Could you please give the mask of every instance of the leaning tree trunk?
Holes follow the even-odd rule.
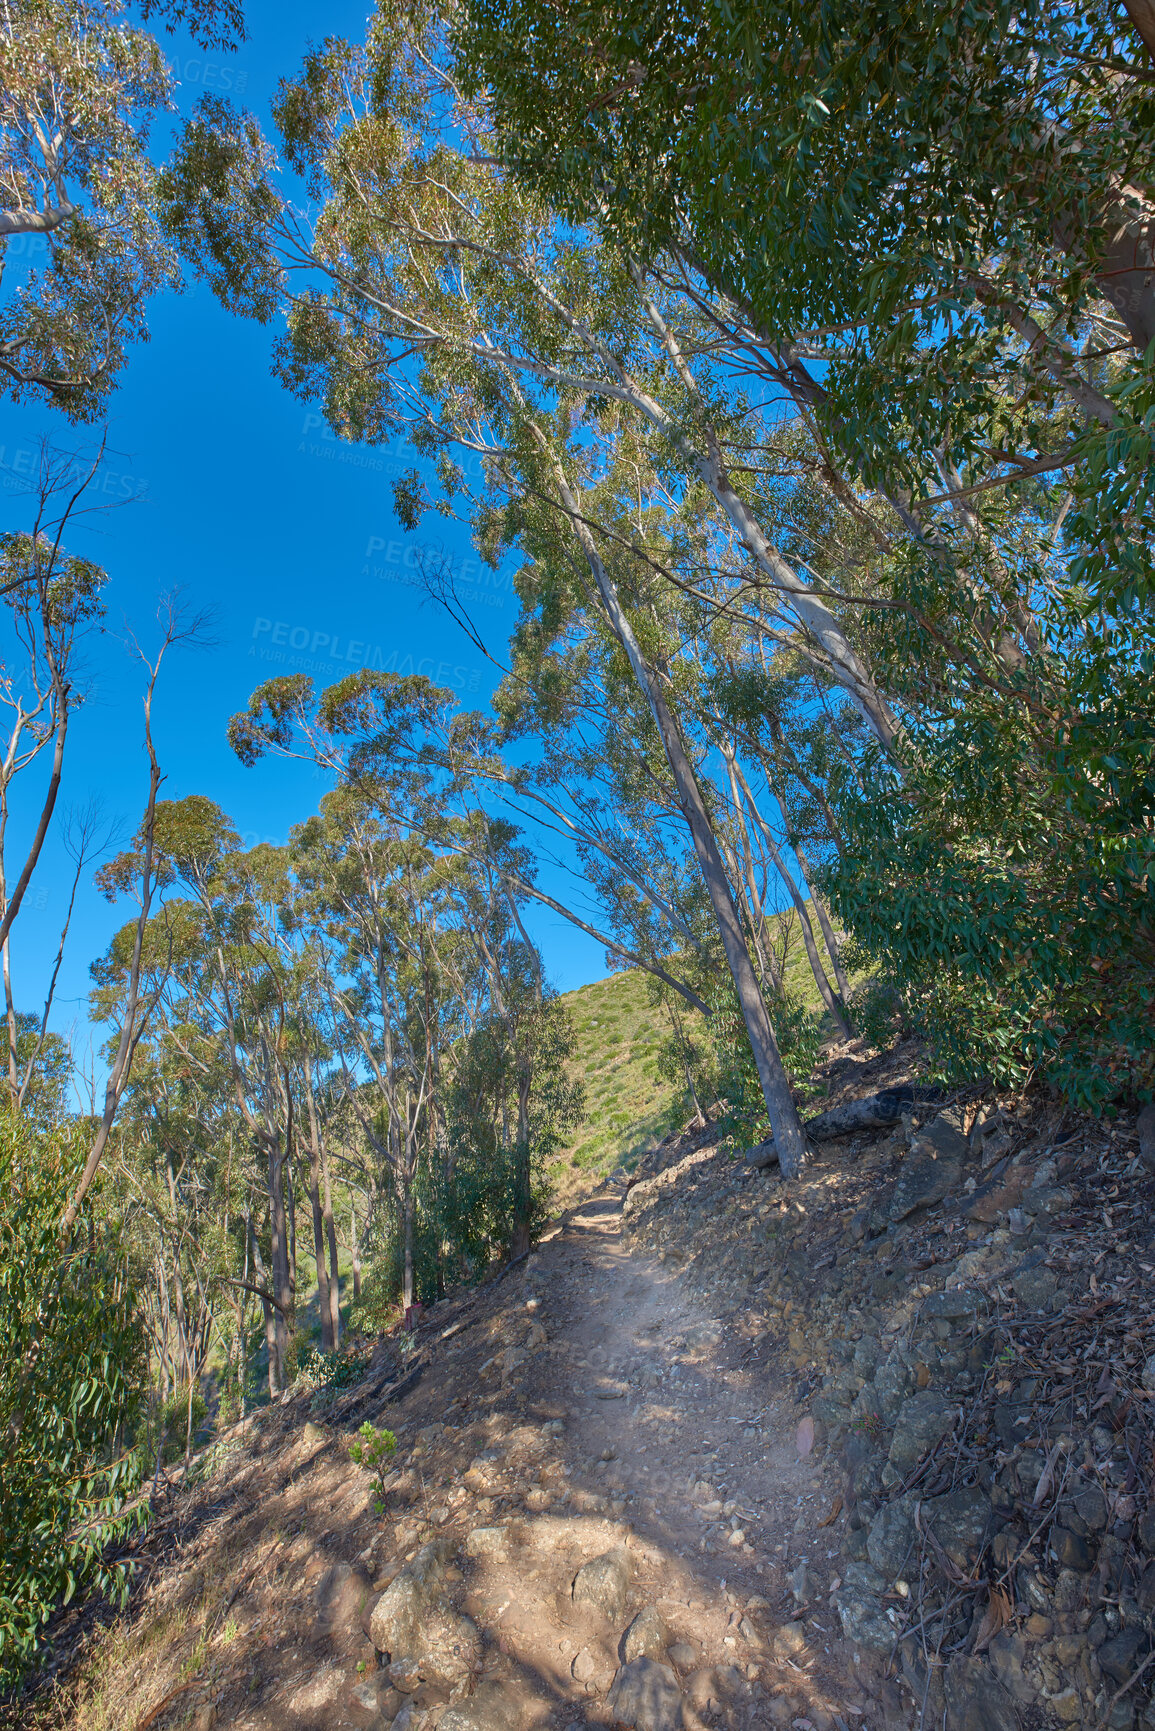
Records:
[[[276,1370],[278,1385],[283,1387],[288,1343],[287,1317],[291,1312],[291,1299],[287,1229],[284,1188],[283,1159],[279,1139],[275,1134],[268,1137],[268,1189],[269,1193],[273,1292],[279,1307],[274,1307],[273,1334],[276,1350]]]
[[[792,1178],[800,1172],[806,1147],[789,1083],[747,945],[717,840],[677,721],[668,706],[660,683],[646,662],[592,536],[578,508],[561,465],[554,458],[553,467],[562,501],[596,584],[608,622],[628,658],[639,685],[652,710],[722,940],[723,948],[750,1043],[783,1175]]]
[[[331,1175],[327,1150],[322,1142],[321,1159],[323,1186],[323,1218],[329,1257],[329,1271],[327,1287],[332,1348],[335,1352],[339,1350],[341,1337],[339,1269],[338,1250],[332,1195]]]

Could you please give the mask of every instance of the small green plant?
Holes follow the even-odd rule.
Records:
[[[350,1446],[350,1456],[358,1464],[373,1468],[396,1452],[396,1435],[387,1429],[378,1430],[367,1420],[360,1428],[357,1439]]]
[[[367,1420],[360,1428],[356,1439],[350,1444],[349,1451],[350,1457],[356,1464],[377,1470],[373,1503],[375,1512],[381,1516],[385,1511],[385,1493],[380,1467],[396,1452],[397,1444],[395,1435],[387,1429],[377,1429]]]

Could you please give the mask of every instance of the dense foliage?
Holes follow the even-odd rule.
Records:
[[[128,1578],[110,1549],[136,1525],[144,1510],[130,1502],[145,1467],[143,1451],[134,1445],[146,1385],[147,1355],[140,1311],[139,1274],[126,1233],[93,1191],[65,1243],[59,1239],[59,1222],[85,1160],[86,1138],[75,1130],[39,1130],[6,1107],[0,1113],[0,1349],[0,1679],[8,1681],[35,1650],[43,1625],[59,1603],[87,1586],[123,1594]]]

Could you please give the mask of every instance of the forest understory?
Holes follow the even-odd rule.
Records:
[[[714,1726],[1035,1731],[1057,1726],[1150,1727],[1155,1666],[1155,1317],[1152,1307],[1154,1150],[1149,1119],[1096,1123],[1041,1100],[975,1097],[909,1106],[893,1127],[814,1143],[799,1183],[747,1164],[710,1125],[683,1130],[554,1220],[529,1258],[423,1312],[413,1332],[380,1338],[359,1384],[335,1394],[304,1382],[216,1440],[191,1471],[166,1473],[123,1618],[81,1608],[57,1621],[55,1661],[21,1709],[38,1728],[225,1731],[470,1731],[615,1725],[658,1731]],[[918,1078],[912,1043],[880,1057],[858,1040],[830,1050],[817,1075],[827,1110]],[[397,1453],[365,1451],[388,1428]]]

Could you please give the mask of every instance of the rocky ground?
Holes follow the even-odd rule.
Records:
[[[1101,1127],[1026,1103],[946,1100],[910,1111],[894,1130],[820,1145],[796,1185],[743,1164],[707,1128],[668,1140],[635,1175],[590,1198],[505,1277],[426,1313],[406,1354],[383,1342],[362,1381],[343,1394],[302,1390],[220,1441],[203,1483],[173,1495],[142,1550],[142,1578],[126,1616],[90,1643],[51,1697],[28,1712],[72,1731],[235,1728],[239,1731],[485,1731],[614,1724],[643,1731],[784,1725],[814,1731],[946,1725],[950,1731],[1077,1725],[1154,1729],[1155,1453],[1154,1179],[1130,1123]],[[832,1054],[825,1070],[831,1104],[908,1077],[912,1052],[875,1060],[852,1046]],[[372,1436],[387,1425],[399,1446],[375,1464]]]

